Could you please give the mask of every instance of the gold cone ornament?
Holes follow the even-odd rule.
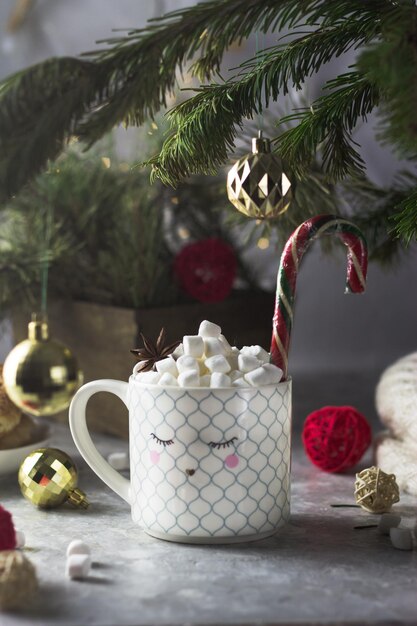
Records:
[[[33,315],[28,327],[28,338],[15,346],[6,358],[3,368],[3,384],[9,398],[24,412],[34,416],[48,416],[60,412],[68,407],[74,394],[82,383],[82,373],[72,352],[63,344],[50,338],[48,324],[45,318]]]
[[[252,139],[252,153],[245,156],[235,163],[228,173],[227,182],[227,191],[229,199],[236,209],[248,216],[260,220],[276,218],[283,214],[288,208],[292,199],[291,182],[283,170],[281,159],[271,151],[271,143],[269,139],[263,137],[260,130],[258,138]]]
[[[36,506],[47,509],[57,507],[66,501],[82,508],[87,508],[89,503],[84,492],[77,488],[78,474],[75,464],[68,454],[59,449],[51,448],[40,448],[30,453],[21,464],[18,475],[18,481],[23,496]]]

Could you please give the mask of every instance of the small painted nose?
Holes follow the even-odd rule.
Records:
[[[185,471],[188,476],[193,476],[195,472],[195,469],[186,469]]]

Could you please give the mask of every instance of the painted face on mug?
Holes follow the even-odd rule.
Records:
[[[277,460],[282,462],[278,474],[288,475],[288,462],[281,449],[284,444],[289,450],[289,434],[282,438],[283,426],[277,418],[276,405],[283,398],[251,392],[249,402],[248,395],[230,390],[188,392],[184,390],[143,390],[138,394],[137,427],[138,434],[134,445],[139,447],[141,491],[137,496],[141,504],[141,523],[160,527],[162,532],[169,532],[174,528],[180,528],[183,533],[195,533],[197,529],[208,536],[217,533],[220,527],[229,530],[265,526],[273,524],[274,511],[282,511],[287,505],[287,485],[277,473]]]

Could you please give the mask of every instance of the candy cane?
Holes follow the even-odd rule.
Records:
[[[355,225],[349,221],[334,215],[320,215],[312,218],[304,222],[296,229],[287,242],[282,254],[277,279],[277,286],[271,346],[271,362],[283,370],[283,380],[287,379],[288,367],[288,356],[293,320],[293,310],[298,267],[305,252],[313,241],[324,234],[336,234],[348,248],[347,255],[347,272],[346,293],[358,293],[363,292],[365,288],[367,267],[367,243],[362,233]]]

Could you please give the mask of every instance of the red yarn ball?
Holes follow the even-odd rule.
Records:
[[[186,245],[176,257],[174,263],[174,271],[184,291],[200,302],[212,303],[224,300],[229,294],[232,288],[236,272],[236,259],[233,249],[221,239],[210,238]]]
[[[14,550],[16,547],[16,535],[15,530],[10,512],[0,505],[0,550]]]
[[[365,417],[354,408],[349,406],[327,406],[313,412],[308,415],[305,421],[302,434],[302,438],[306,454],[314,465],[327,472],[340,472],[356,465],[370,445],[372,436],[370,426]]]

